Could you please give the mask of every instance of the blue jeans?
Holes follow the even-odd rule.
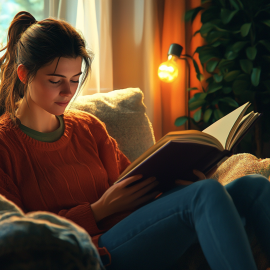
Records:
[[[266,178],[260,175],[249,175],[235,180],[224,187],[215,180],[210,179],[196,182],[188,186],[179,186],[164,194],[155,200],[135,211],[101,236],[99,240],[99,246],[105,246],[111,254],[111,265],[105,269],[112,270],[152,270],[163,270],[170,269],[190,246],[198,240],[211,269],[228,270],[233,269],[242,270],[250,270],[257,269],[253,257],[242,219],[253,228],[254,232],[264,248],[268,255],[270,255],[270,183]]]

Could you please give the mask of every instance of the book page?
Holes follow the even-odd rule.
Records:
[[[236,109],[227,115],[217,121],[207,128],[203,130],[203,133],[206,133],[218,139],[225,149],[227,149],[226,146],[227,139],[233,135],[230,135],[234,132],[235,128],[235,126],[237,127],[243,116],[243,115],[250,104],[248,101],[247,103]]]
[[[229,146],[229,150],[231,150],[242,135],[249,129],[252,124],[260,115],[259,113],[254,113],[253,111],[251,112],[245,116],[238,127],[237,131],[232,140]]]

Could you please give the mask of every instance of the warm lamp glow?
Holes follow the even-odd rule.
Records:
[[[160,79],[161,80],[168,83],[173,81],[178,75],[178,69],[176,63],[178,57],[177,57],[173,55],[169,55],[168,58],[168,60],[160,65],[158,69],[158,75]]]

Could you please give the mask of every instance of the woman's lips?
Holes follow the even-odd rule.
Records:
[[[69,101],[65,103],[61,103],[57,102],[55,103],[60,106],[64,106],[68,105]]]

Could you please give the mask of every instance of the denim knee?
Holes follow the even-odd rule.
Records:
[[[195,203],[194,206],[196,205],[196,207],[201,209],[205,207],[210,207],[216,204],[218,200],[219,202],[225,198],[229,196],[225,188],[218,181],[211,179],[207,179],[195,183],[197,186],[193,202]]]
[[[195,183],[199,186],[198,192],[199,190],[200,196],[204,197],[211,196],[221,193],[226,192],[223,186],[217,180],[211,179],[205,179],[207,180],[202,180]]]
[[[233,188],[233,193],[238,195],[243,194],[248,194],[253,197],[261,194],[263,190],[264,190],[268,187],[269,189],[270,185],[269,180],[265,177],[259,174],[254,174],[250,175],[247,175],[242,177],[235,180],[229,184],[227,185],[231,185]]]

